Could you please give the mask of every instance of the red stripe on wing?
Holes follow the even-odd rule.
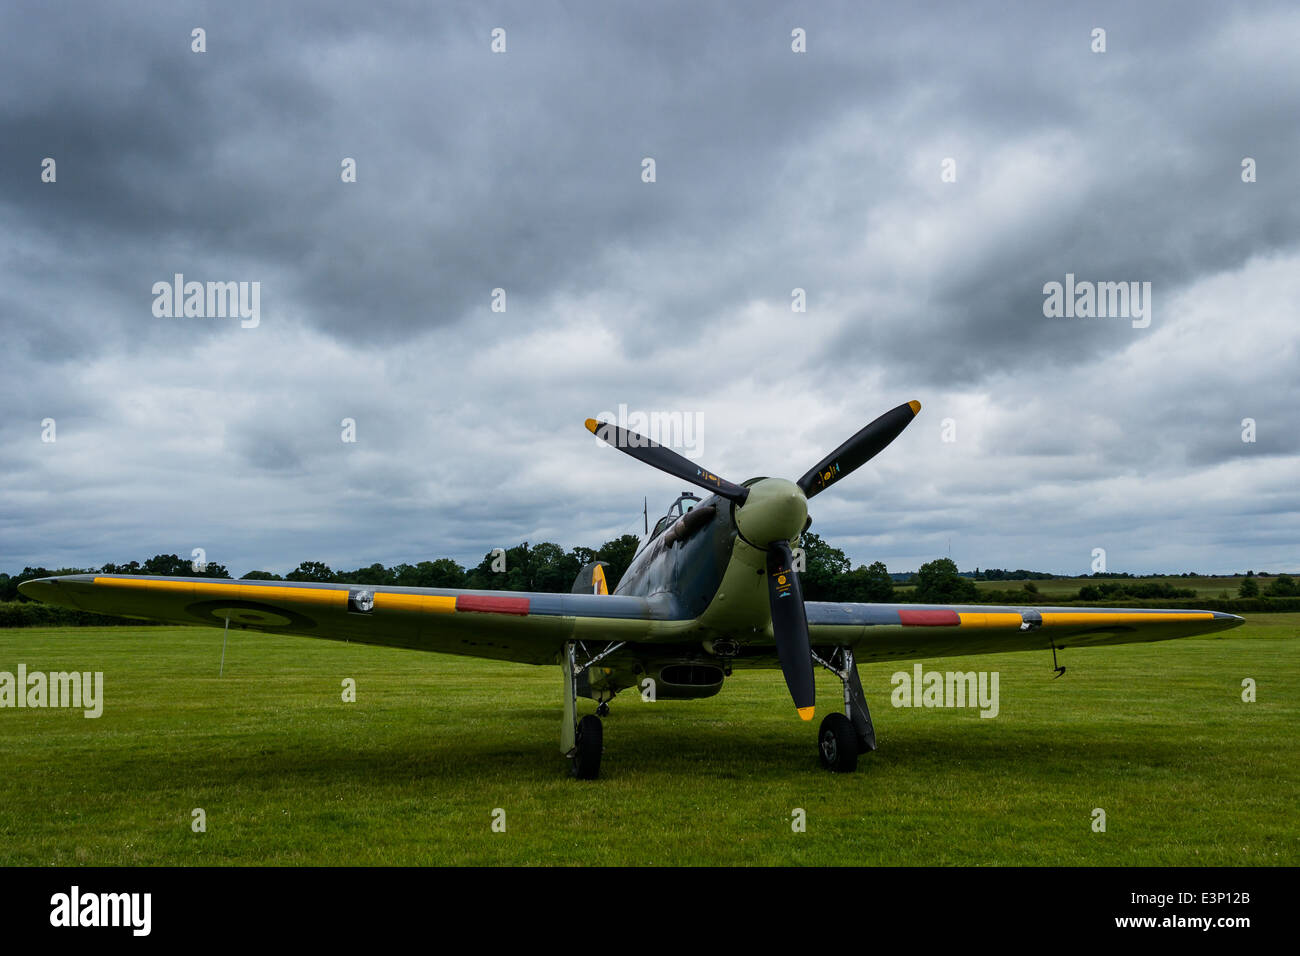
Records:
[[[527,616],[530,612],[530,603],[528,598],[504,597],[476,595],[458,595],[456,599],[456,611],[462,611],[511,614],[522,616]]]
[[[900,609],[898,613],[900,622],[903,626],[960,626],[960,618],[957,612],[949,609],[941,610],[906,610]]]

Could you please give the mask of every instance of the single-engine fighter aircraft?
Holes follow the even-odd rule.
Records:
[[[648,532],[612,595],[600,561],[584,567],[569,594],[504,592],[93,574],[70,575],[26,581],[19,588],[27,597],[93,612],[308,636],[553,666],[562,670],[563,710],[561,749],[579,779],[597,777],[603,751],[602,719],[619,690],[637,687],[659,700],[708,697],[718,693],[736,669],[780,667],[800,719],[812,720],[815,706],[814,666],[825,667],[842,681],[844,711],[824,717],[817,734],[821,764],[833,772],[853,771],[860,755],[876,749],[875,733],[857,669],[858,661],[872,662],[1156,641],[1222,630],[1244,623],[1239,616],[1212,611],[1053,608],[804,602],[791,548],[809,526],[808,501],[855,471],[895,439],[921,409],[915,400],[892,409],[863,428],[796,481],[761,476],[735,485],[655,442],[612,423],[586,420],[588,430],[632,457],[712,493],[705,499],[684,492]],[[594,700],[597,712],[578,718],[578,697]]]

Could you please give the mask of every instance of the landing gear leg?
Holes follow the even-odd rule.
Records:
[[[571,760],[571,773],[579,779],[592,780],[598,777],[603,749],[603,730],[600,718],[594,715],[587,715],[578,720],[576,706],[578,679],[591,663],[579,668],[577,661],[577,643],[567,641],[560,656],[564,688],[564,704],[561,731],[561,752]]]
[[[846,647],[839,650],[843,666],[843,683],[845,712],[852,722],[857,737],[859,755],[877,750],[875,732],[852,650]]]
[[[575,748],[577,719],[576,714],[576,645],[572,642],[566,642],[562,648],[560,664],[562,671],[564,692],[563,703],[563,713],[560,740],[561,753],[567,757],[572,757]]]
[[[833,713],[824,718],[819,729],[819,755],[822,765],[833,772],[851,772],[856,769],[858,756],[877,749],[874,730],[852,650],[847,647],[838,647],[831,656],[831,662],[824,661],[814,652],[814,661],[829,670],[842,680],[844,695],[844,714]]]

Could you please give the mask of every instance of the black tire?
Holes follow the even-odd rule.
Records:
[[[579,779],[592,780],[598,778],[603,747],[603,730],[601,720],[593,715],[587,715],[580,720],[576,729],[576,740],[572,766],[573,775]]]
[[[818,740],[819,755],[823,767],[835,773],[850,773],[856,769],[859,755],[859,742],[858,737],[850,719],[841,713],[832,713],[823,719],[819,729]]]

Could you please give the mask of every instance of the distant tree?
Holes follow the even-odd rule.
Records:
[[[1135,598],[1194,598],[1198,595],[1194,589],[1186,588],[1177,588],[1165,581],[1144,581],[1136,584],[1119,585],[1116,591],[1117,595]]]
[[[1259,596],[1260,590],[1257,580],[1252,576],[1246,576],[1239,585],[1238,594],[1240,598],[1254,598]]]
[[[841,579],[851,571],[851,563],[843,551],[828,544],[816,533],[805,531],[800,539],[805,558],[805,569],[799,577],[805,600],[820,601],[841,600],[845,583]]]
[[[494,552],[488,552],[478,564],[467,570],[466,587],[472,590],[488,590],[499,589],[501,585],[497,581],[501,573],[493,569],[494,565],[501,566]]]
[[[192,576],[196,573],[190,560],[182,558],[175,554],[159,554],[145,561],[142,567],[141,573],[149,575],[176,576]]]
[[[607,585],[611,592],[617,587],[636,553],[641,538],[634,534],[625,534],[617,538],[606,542],[597,550],[594,559],[608,562],[609,566],[605,570]]]
[[[851,601],[874,603],[892,602],[894,595],[893,580],[883,562],[877,561],[866,567],[861,566],[844,577],[848,587],[840,599]]]
[[[464,586],[466,574],[465,569],[452,559],[448,558],[440,558],[431,562],[427,561],[422,562],[417,566],[423,583],[421,586],[441,588],[455,588]]]
[[[465,587],[466,579],[466,570],[450,558],[440,558],[433,561],[421,561],[417,565],[401,564],[392,568],[393,584],[405,587],[445,588],[451,589]]]
[[[335,574],[328,566],[321,562],[311,561],[304,561],[296,569],[285,576],[285,580],[294,581],[323,582],[332,582],[336,580]]]
[[[124,564],[104,563],[100,569],[100,573],[109,574],[137,574],[165,576],[228,578],[230,573],[225,566],[216,562],[206,562],[203,570],[196,570],[191,559],[181,557],[175,554],[158,554],[142,563],[134,561]]]
[[[488,552],[477,566],[468,572],[466,585],[471,589],[523,591],[531,590],[531,549],[527,541],[504,550],[504,570],[500,570],[502,558],[493,552]]]
[[[1023,586],[1023,590],[1032,594],[1038,594],[1039,590],[1036,584],[1031,581],[1027,581]]]
[[[358,584],[370,586],[381,586],[394,583],[392,572],[380,563],[375,563],[369,566],[352,571],[341,571],[333,574],[330,580],[352,584]]]
[[[259,570],[254,570],[248,572],[242,576],[240,580],[285,580],[282,576],[265,571]]]
[[[1267,596],[1276,597],[1286,597],[1297,596],[1300,592],[1297,588],[1296,582],[1290,575],[1284,574],[1280,574],[1269,586],[1265,592]]]
[[[961,603],[974,601],[978,596],[978,591],[973,581],[959,575],[957,567],[951,559],[941,558],[922,565],[919,569],[914,580],[915,586],[915,599],[920,603]]]
[[[1011,570],[996,568],[981,571],[977,568],[973,578],[977,580],[1000,581],[1011,581],[1031,579],[1036,580],[1047,580],[1055,577],[1053,573],[1028,570],[1023,568]],[[1093,576],[1102,576],[1094,574]]]
[[[559,545],[552,542],[541,542],[531,550],[529,571],[530,583],[529,590],[553,593],[569,592],[581,567],[576,557],[566,551]]]

